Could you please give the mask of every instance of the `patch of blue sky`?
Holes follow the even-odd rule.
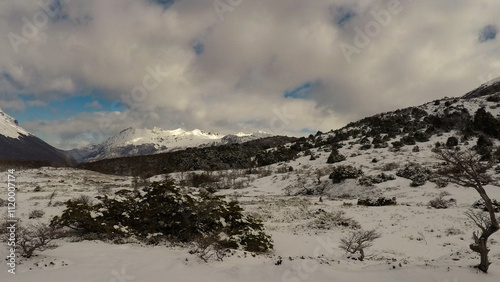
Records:
[[[198,41],[195,41],[192,45],[193,50],[195,51],[196,55],[200,55],[204,52],[205,48],[205,46],[202,42]]]
[[[481,31],[479,35],[479,42],[481,42],[482,43],[487,41],[496,39],[497,34],[498,32],[498,28],[494,25],[486,25]]]
[[[39,105],[35,103],[33,106],[28,106],[25,111],[15,114],[15,116],[20,122],[24,121],[43,120],[55,120],[69,118],[82,113],[106,112],[123,111],[126,107],[117,101],[112,101],[94,96],[75,96],[62,100],[51,101],[44,105]],[[26,104],[31,104],[28,102],[35,101],[27,96],[22,95],[21,97]]]
[[[165,10],[169,8],[173,3],[174,5],[175,0],[151,0],[154,2],[162,6]]]
[[[290,90],[286,90],[284,93],[284,97],[286,98],[301,99],[305,99],[309,97],[314,89],[318,84],[318,82],[313,82],[309,81],[295,88]]]
[[[65,1],[63,0],[52,0],[54,1],[46,2],[44,1],[45,10],[46,12],[49,16],[51,20],[51,21],[56,22],[61,20],[65,20],[69,17],[67,13],[63,12],[63,6]]]
[[[314,130],[309,128],[302,128],[300,131],[300,133],[307,134],[314,134],[318,131],[316,130]]]
[[[336,8],[334,14],[334,19],[336,24],[342,27],[343,26],[349,21],[356,16],[356,13],[347,7],[342,6]]]

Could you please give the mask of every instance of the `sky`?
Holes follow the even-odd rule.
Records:
[[[187,130],[200,129],[223,134],[263,130],[272,134],[302,136],[338,128],[369,115],[421,104],[444,97],[460,96],[489,80],[500,76],[500,43],[497,33],[500,26],[500,1],[480,0],[371,0],[119,0],[37,0],[0,1],[0,108],[18,120],[21,126],[57,148],[68,149],[98,143],[128,127],[173,129],[181,127]]]

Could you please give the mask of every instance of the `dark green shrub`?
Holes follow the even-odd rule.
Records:
[[[255,165],[260,166],[264,166],[284,161],[288,161],[296,158],[298,153],[301,149],[296,146],[291,146],[290,148],[280,145],[276,149],[268,151],[262,151],[256,154],[255,159]]]
[[[441,193],[434,199],[430,201],[429,202],[429,206],[430,206],[436,209],[445,209],[449,207],[450,203],[450,201],[445,200],[444,197],[447,194],[445,193]]]
[[[356,168],[350,165],[341,165],[334,168],[332,173],[329,176],[330,179],[332,179],[333,183],[339,183],[346,179],[354,179],[362,175],[363,174],[362,170]]]
[[[383,143],[378,143],[374,145],[375,150],[376,149],[383,148],[387,148],[389,146],[387,142],[381,142]]]
[[[498,138],[500,137],[500,123],[491,113],[487,112],[484,108],[479,108],[476,112],[474,116],[473,123],[474,129],[482,132],[487,135],[491,137]]]
[[[369,144],[372,142],[367,138],[369,137],[363,136],[365,137],[361,138],[360,143],[362,145]]]
[[[402,147],[404,146],[404,143],[400,141],[395,141],[391,143],[394,149],[394,150],[399,151],[401,148]]]
[[[500,102],[500,95],[496,94],[494,95],[490,95],[487,99],[487,101],[492,102],[496,102],[496,103]]]
[[[339,153],[338,149],[334,146],[333,145],[332,150],[327,160],[327,163],[332,164],[330,163],[335,163],[340,162],[345,160],[346,158],[345,156]]]
[[[416,133],[415,131],[414,137],[417,142],[428,142],[429,140],[429,138],[427,134],[421,131],[417,131]]]
[[[396,174],[397,176],[412,180],[410,186],[414,187],[424,185],[427,180],[429,180],[430,174],[431,176],[431,171],[428,169],[423,167],[419,164],[415,163],[407,163],[403,169],[398,170]]]
[[[327,212],[320,209],[315,213],[317,218],[312,222],[308,226],[309,228],[318,229],[330,230],[334,228],[339,226],[353,228],[351,229],[356,229],[360,228],[360,224],[355,220],[349,217],[345,216],[344,212],[339,211],[335,212]],[[344,202],[344,206],[348,205]]]
[[[475,148],[476,152],[482,156],[482,160],[487,161],[485,160],[490,160],[492,157],[492,152],[493,142],[491,139],[484,135],[480,135],[478,139]]]
[[[408,135],[406,136],[405,136],[401,138],[401,142],[406,145],[415,145],[416,143],[416,141],[413,135]]]
[[[217,179],[207,173],[198,174],[196,173],[189,173],[187,179],[188,185],[194,187],[205,187],[208,185],[217,181]]]
[[[411,187],[416,187],[424,185],[428,179],[428,175],[423,173],[418,173],[411,178],[412,182],[410,184]]]
[[[216,196],[202,189],[198,193],[184,191],[174,185],[172,181],[168,180],[164,183],[155,182],[139,190],[120,190],[112,197],[107,195],[95,197],[99,200],[94,204],[71,200],[66,203],[66,208],[61,216],[57,216],[52,219],[51,225],[57,227],[68,227],[76,231],[81,235],[96,234],[102,239],[114,239],[134,235],[148,243],[156,242],[159,240],[150,240],[152,236],[176,241],[187,242],[218,233],[222,239],[217,244],[232,248],[240,248],[245,250],[263,252],[273,248],[271,237],[264,233],[263,223],[251,216],[243,215],[243,210],[236,201],[226,201],[223,196]]]
[[[426,111],[422,109],[418,108],[414,107],[416,108],[412,108],[411,113],[412,117],[417,120],[421,119],[421,118],[426,116],[428,115]]]
[[[394,175],[387,174],[383,173],[376,175],[364,176],[360,178],[359,177],[358,183],[359,185],[366,186],[372,186],[375,184],[377,184],[392,180],[396,180],[395,179]]]
[[[391,198],[379,197],[381,198],[374,199],[368,198],[362,199],[358,199],[357,205],[368,206],[389,206],[396,205],[397,203],[397,201],[395,197]]]
[[[370,144],[365,144],[360,146],[360,150],[367,150],[371,149],[372,145]]]
[[[453,136],[452,136],[448,138],[446,142],[446,146],[450,148],[451,147],[457,146],[459,143],[459,142],[458,138],[457,138]]]
[[[384,141],[381,136],[382,135],[378,134],[373,138],[372,143],[373,145],[383,143]]]

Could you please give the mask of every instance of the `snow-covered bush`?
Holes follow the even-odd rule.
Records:
[[[318,217],[314,221],[309,224],[309,228],[322,229],[330,230],[331,229],[340,226],[356,229],[360,228],[359,223],[355,220],[349,217],[346,217],[342,211],[334,212],[328,212],[321,210],[316,213]]]
[[[402,143],[405,145],[415,145],[416,143],[416,141],[413,135],[406,135],[408,136],[403,136],[400,141]]]
[[[429,206],[430,206],[437,209],[445,209],[449,207],[450,202],[444,199],[444,195],[445,196],[449,194],[445,192],[442,192],[434,199],[430,201],[429,202]]]
[[[29,214],[29,216],[28,214],[29,219],[38,219],[43,217],[45,213],[43,210],[39,209],[34,209],[36,210],[32,210]]]
[[[395,197],[391,198],[379,197],[381,198],[374,199],[370,198],[358,199],[357,205],[368,206],[387,206],[396,205],[397,203],[397,201]]]
[[[446,142],[446,146],[449,148],[457,146],[459,143],[459,141],[457,137],[453,136],[452,136],[448,138]]]
[[[429,141],[429,137],[428,136],[425,132],[419,131],[418,131],[414,133],[414,137],[417,142],[427,142]]]
[[[358,184],[364,186],[372,186],[375,184],[377,184],[395,179],[394,175],[387,174],[383,173],[376,175],[364,176],[358,179]]]
[[[212,259],[214,259],[218,261],[222,261],[226,254],[227,249],[221,242],[221,238],[217,232],[212,232],[212,233],[204,236],[200,236],[195,239],[194,242],[195,247],[189,253],[194,254],[199,258],[205,262],[207,262]]]
[[[345,160],[346,158],[345,156],[339,153],[338,149],[334,146],[333,145],[332,150],[327,160],[327,163],[332,164],[330,163],[335,163],[340,162]]]
[[[387,163],[382,166],[381,169],[381,170],[386,171],[391,171],[399,168],[399,164],[395,162],[390,162],[392,163]]]
[[[424,185],[429,178],[431,171],[428,169],[423,167],[419,164],[415,163],[407,163],[403,169],[398,170],[396,174],[397,176],[412,180],[410,186],[415,187]]]
[[[400,141],[395,141],[391,143],[393,147],[392,146],[393,151],[399,151],[404,145],[404,143]]]
[[[410,184],[411,187],[416,187],[424,185],[428,179],[428,175],[423,173],[417,173],[411,178],[412,182]]]
[[[220,235],[220,244],[227,248],[241,249],[257,252],[264,252],[272,249],[273,245],[270,236],[264,233],[264,225],[254,217],[243,214],[243,210],[236,201],[226,201],[223,196],[216,196],[202,189],[197,192],[185,191],[174,185],[172,181],[168,180],[162,183],[155,182],[139,190],[123,190],[116,192],[114,196],[106,195],[95,197],[99,200],[95,204],[76,200],[69,200],[66,204],[66,208],[61,215],[53,218],[50,225],[58,227],[67,227],[74,230],[82,236],[94,233],[101,239],[115,239],[133,235],[147,243],[155,243],[160,238],[183,242],[190,242],[197,238],[208,236],[214,232]],[[150,241],[154,234],[155,239]]]
[[[432,178],[434,179],[430,179],[430,181],[436,184],[437,188],[443,188],[448,186],[449,182],[444,179],[440,178]]]
[[[342,165],[334,167],[334,168],[332,172],[329,176],[330,179],[332,179],[333,183],[341,183],[343,180],[348,179],[353,179],[357,178],[363,174],[362,170],[357,168],[350,165]]]
[[[483,199],[479,199],[481,200],[478,200],[471,206],[475,209],[480,209],[484,211],[488,211],[488,210]],[[500,212],[500,204],[496,199],[492,199],[492,205],[495,213],[496,212]]]
[[[464,232],[460,229],[454,227],[450,227],[445,230],[445,232],[446,236],[459,235],[464,234]]]
[[[356,230],[352,231],[347,235],[341,238],[339,247],[347,252],[354,254],[358,252],[360,253],[359,260],[363,261],[365,256],[364,249],[373,246],[373,241],[381,237],[381,234],[374,229],[372,230]]]
[[[19,252],[22,257],[29,258],[35,254],[35,251],[44,251],[49,249],[53,249],[59,246],[53,243],[53,241],[61,236],[62,234],[61,230],[43,223],[25,225],[20,223],[19,222],[15,228],[15,243]],[[5,221],[0,227],[1,228],[0,233],[3,241],[7,242],[10,237],[9,224]]]
[[[365,144],[361,145],[359,149],[362,150],[367,150],[371,149],[372,145],[370,144]]]

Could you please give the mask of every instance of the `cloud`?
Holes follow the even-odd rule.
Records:
[[[98,101],[94,100],[94,101],[87,103],[84,105],[85,108],[100,109],[104,108],[103,107]]]
[[[29,107],[45,107],[49,104],[48,103],[43,101],[37,100],[29,100],[25,102],[28,108]]]
[[[0,99],[0,109],[5,111],[9,111],[16,112],[23,111],[26,107],[25,103],[20,99],[10,99],[8,100]]]
[[[0,96],[1,106],[20,111],[27,110],[19,95],[26,95],[31,100],[48,103],[88,93],[94,101],[115,101],[119,107],[104,105],[98,113],[73,114],[69,118],[20,124],[30,130],[34,130],[54,144],[64,148],[97,140],[79,132],[99,132],[102,139],[129,126],[174,128],[180,126],[189,129],[199,128],[224,133],[239,131],[267,130],[277,134],[303,135],[303,129],[327,131],[368,115],[418,104],[446,96],[461,95],[482,83],[482,78],[500,76],[499,41],[491,39],[493,33],[484,32],[486,25],[498,26],[500,6],[496,1],[411,1],[375,0],[271,1],[265,0],[221,1],[229,5],[226,11],[216,10],[212,1],[95,0],[81,1],[61,1],[47,12],[35,1],[0,1],[0,34],[5,34],[0,41]],[[344,43],[357,48],[348,58],[339,46]],[[311,91],[294,92],[309,82],[318,82]],[[482,29],[489,44],[478,44],[478,33]],[[355,42],[364,36],[366,42],[361,46]],[[397,10],[390,8],[394,3],[399,3]]]

